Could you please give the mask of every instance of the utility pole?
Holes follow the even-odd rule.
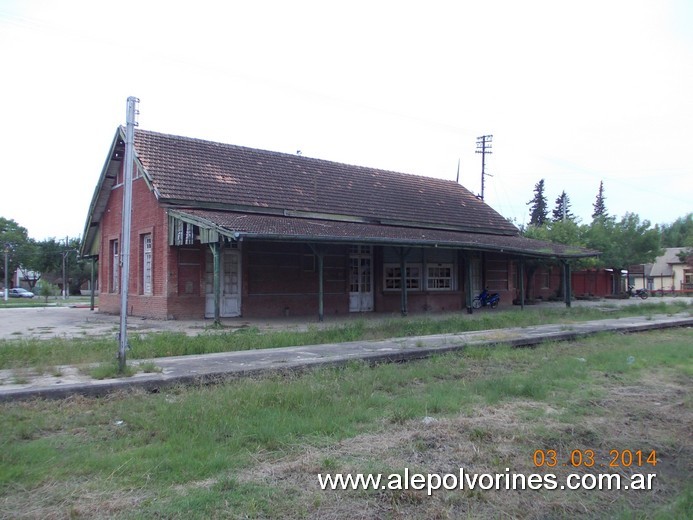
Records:
[[[63,286],[63,300],[67,299],[69,295],[68,289],[67,272],[67,256],[69,253],[69,239],[66,235],[65,246],[65,250],[62,254],[62,264]]]
[[[4,260],[4,270],[5,274],[4,287],[4,301],[7,302],[8,300],[9,289],[8,286],[9,281],[8,264],[8,258],[10,250],[9,244],[5,244],[4,253],[5,253]]]
[[[486,173],[485,168],[485,158],[486,154],[491,154],[492,143],[493,135],[485,135],[483,136],[477,137],[476,146],[476,153],[482,154],[481,186],[481,195],[480,197],[482,201],[484,200],[485,182],[485,176],[492,176]]]
[[[120,286],[121,294],[120,319],[119,348],[118,358],[120,374],[125,371],[126,363],[126,351],[128,346],[127,337],[127,314],[129,279],[130,251],[132,199],[132,187],[134,152],[134,129],[137,124],[136,119],[138,98],[131,96],[127,98],[126,127],[124,165],[124,184],[121,239],[121,282]]]
[[[66,279],[66,256],[67,252],[63,250],[62,257],[62,286],[63,284],[62,291],[62,296],[63,300],[66,299],[66,284],[67,286]]]

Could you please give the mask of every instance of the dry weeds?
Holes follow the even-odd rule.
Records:
[[[265,485],[280,490],[280,495],[296,497],[293,506],[297,511],[307,511],[307,518],[430,518],[566,518],[575,516],[601,518],[613,516],[624,508],[653,510],[653,506],[666,503],[679,492],[678,485],[692,474],[693,446],[691,442],[692,414],[685,401],[690,380],[670,380],[662,372],[647,375],[639,385],[623,386],[607,381],[604,386],[604,397],[589,404],[589,412],[578,425],[559,421],[561,411],[541,403],[517,400],[497,406],[475,408],[474,414],[439,420],[427,425],[419,421],[411,421],[401,426],[389,426],[385,433],[361,435],[322,449],[312,448],[297,456],[263,462],[235,477],[239,481]],[[462,466],[467,473],[503,473],[507,467],[514,473],[542,473],[532,463],[532,453],[539,448],[556,449],[565,461],[573,449],[594,449],[598,462],[608,462],[611,449],[657,450],[659,462],[655,468],[620,468],[625,476],[634,472],[657,473],[654,491],[530,491],[435,491],[429,498],[425,491],[321,491],[317,477],[318,473],[393,473],[408,468],[419,473],[457,473]],[[548,469],[561,479],[577,470],[565,467]]]

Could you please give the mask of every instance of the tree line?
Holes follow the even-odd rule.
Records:
[[[84,282],[90,279],[91,275],[90,263],[78,258],[78,252],[81,244],[79,238],[69,238],[61,239],[51,238],[40,241],[30,238],[26,229],[13,220],[0,217],[0,244],[3,254],[3,260],[0,264],[0,283],[4,283],[5,277],[5,268],[4,255],[7,254],[7,273],[9,278],[18,270],[23,281],[27,283],[31,290],[43,282],[55,285],[63,285],[63,260],[65,260],[67,287],[70,294],[79,294],[80,288]]]
[[[620,272],[632,265],[651,263],[663,253],[663,248],[672,247],[685,247],[681,260],[686,261],[693,266],[693,212],[688,214],[667,225],[652,225],[648,219],[641,220],[637,214],[628,212],[621,218],[608,214],[604,185],[600,182],[593,208],[590,224],[582,224],[572,212],[568,195],[563,191],[556,200],[554,208],[550,215],[546,196],[544,178],[535,185],[532,199],[528,202],[530,217],[529,225],[521,227],[521,233],[527,237],[601,251],[601,256],[578,261],[578,268],[610,268]]]

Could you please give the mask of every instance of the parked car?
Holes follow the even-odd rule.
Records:
[[[8,293],[9,297],[22,298],[32,298],[36,295],[33,293],[22,288],[11,288]]]

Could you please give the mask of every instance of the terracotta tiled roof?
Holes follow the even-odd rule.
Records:
[[[478,199],[469,191],[455,182],[352,165],[305,157],[157,133],[138,129],[135,134],[136,153],[162,203],[176,204],[189,207],[223,209],[271,214],[281,212],[303,212],[331,220],[333,216],[351,216],[375,224],[452,228],[456,230],[505,235],[518,235],[518,230],[496,211]]]
[[[594,256],[594,251],[530,239],[519,236],[498,235],[414,227],[386,226],[364,223],[240,213],[205,210],[186,209],[172,211],[173,216],[194,222],[205,227],[216,228],[235,239],[252,238],[304,241],[317,241],[403,245],[433,246],[488,251],[495,251],[539,257],[575,257]]]

